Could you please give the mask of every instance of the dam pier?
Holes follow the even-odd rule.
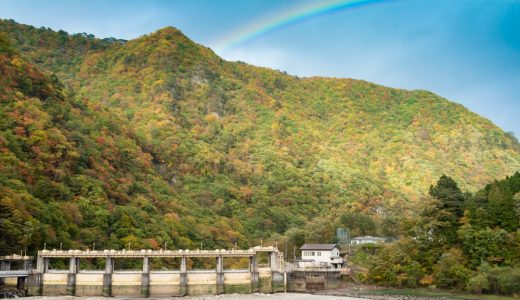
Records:
[[[53,296],[62,295],[85,296],[124,296],[149,297],[222,294],[227,293],[251,293],[256,292],[269,293],[286,291],[287,276],[284,272],[284,255],[275,247],[262,247],[258,246],[245,250],[134,250],[107,250],[95,251],[65,250],[43,250],[38,252],[36,268],[23,271],[28,280],[23,280],[28,296]],[[167,270],[153,270],[150,266],[153,259],[178,261],[179,269]],[[104,269],[100,270],[81,269],[82,261],[92,259],[104,261]],[[139,261],[138,265],[143,267],[138,270],[119,270],[115,269],[116,261],[123,262],[125,261]],[[214,268],[210,269],[188,269],[188,263],[198,259],[209,261]],[[236,260],[247,261],[247,269],[225,269],[225,260]],[[49,268],[53,260],[68,261],[68,269]]]

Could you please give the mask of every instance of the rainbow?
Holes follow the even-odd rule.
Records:
[[[337,12],[342,10],[354,8],[382,2],[387,2],[392,0],[330,0],[328,1],[308,4],[292,8],[277,15],[270,18],[259,20],[248,25],[241,29],[223,37],[215,43],[217,49],[224,51],[228,50],[263,35],[285,27],[295,23],[321,15]]]

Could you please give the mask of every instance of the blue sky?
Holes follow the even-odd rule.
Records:
[[[285,71],[300,76],[330,76],[362,79],[389,86],[410,89],[425,89],[464,105],[473,111],[492,120],[496,124],[520,138],[520,0],[388,0],[313,16],[273,30],[228,48],[223,41],[227,37],[254,24],[265,23],[299,7],[326,4],[332,0],[277,0],[250,0],[246,1],[216,0],[165,1],[155,0],[140,1],[102,0],[77,1],[0,0],[0,18],[13,19],[22,23],[65,30],[71,33],[80,32],[92,33],[99,37],[113,37],[131,39],[166,26],[177,27],[193,40],[210,47],[225,59],[240,60]]]

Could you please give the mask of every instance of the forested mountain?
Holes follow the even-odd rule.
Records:
[[[475,191],[494,178],[502,178],[520,169],[520,147],[517,140],[487,120],[454,103],[428,92],[393,89],[358,80],[327,78],[300,78],[277,71],[223,60],[208,49],[193,42],[172,26],[130,41],[111,39],[101,40],[87,34],[69,34],[1,20],[1,45],[0,170],[0,210],[4,235],[0,251],[7,252],[27,247],[40,248],[45,240],[50,248],[63,242],[66,247],[85,247],[95,242],[98,247],[120,248],[130,242],[135,247],[158,247],[166,242],[176,248],[197,247],[201,242],[208,248],[252,245],[262,239],[288,240],[293,245],[307,239],[330,239],[334,228],[331,224],[340,223],[345,214],[373,215],[375,224],[391,224],[413,209],[429,186],[443,173],[452,175],[465,190]],[[329,227],[324,235],[323,223]]]

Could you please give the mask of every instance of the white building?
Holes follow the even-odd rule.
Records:
[[[302,258],[299,264],[302,267],[324,267],[341,268],[343,263],[343,259],[340,255],[338,247],[334,244],[304,244],[300,249],[302,252]]]
[[[351,240],[351,244],[356,245],[367,244],[371,244],[384,243],[385,241],[385,239],[384,238],[369,236],[364,236],[360,237],[356,237]]]

